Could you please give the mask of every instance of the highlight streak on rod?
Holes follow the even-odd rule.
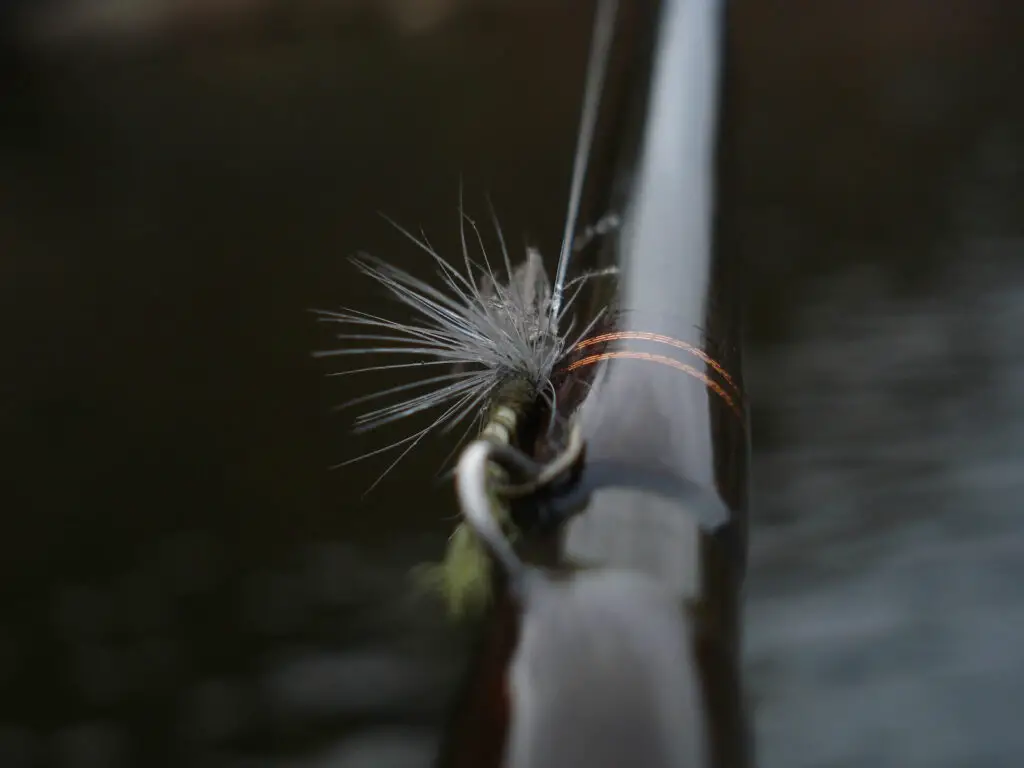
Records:
[[[738,399],[743,400],[742,392],[722,365],[701,349],[676,338],[661,334],[636,331],[617,331],[602,334],[582,340],[575,345],[575,349],[580,349],[606,342],[620,340],[637,340],[659,342],[684,350],[698,357],[715,370],[727,382]]]
[[[648,361],[670,366],[700,380],[710,389],[723,399],[737,417],[742,418],[742,411],[733,398],[720,384],[692,366],[688,365],[668,356],[649,353],[623,350],[619,350],[595,354],[573,362],[562,370],[567,373],[605,360],[618,359],[631,359]]]

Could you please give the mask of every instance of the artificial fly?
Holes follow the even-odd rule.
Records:
[[[337,339],[360,344],[315,354],[320,357],[377,354],[394,356],[404,361],[341,371],[334,376],[400,369],[444,368],[448,371],[350,400],[345,406],[367,403],[422,388],[426,391],[368,411],[355,418],[355,431],[364,433],[425,411],[441,409],[441,413],[426,427],[392,444],[341,463],[340,467],[403,446],[404,450],[375,482],[374,486],[432,431],[448,431],[476,415],[490,413],[502,396],[530,400],[541,398],[553,414],[556,406],[552,376],[568,349],[572,348],[595,326],[600,314],[571,342],[572,322],[569,315],[584,278],[569,282],[570,292],[557,315],[552,315],[554,295],[539,252],[528,248],[525,260],[513,268],[496,216],[494,222],[502,253],[505,276],[498,275],[489,262],[477,224],[462,213],[461,239],[464,273],[454,267],[426,241],[394,225],[432,258],[440,278],[439,288],[393,265],[366,255],[352,258],[359,271],[384,287],[395,300],[412,310],[417,319],[407,323],[355,310],[317,311],[320,320],[342,324],[356,331],[337,335]],[[482,263],[471,257],[466,232],[466,223],[474,232]]]
[[[492,268],[479,227],[460,206],[461,266],[453,265],[423,238],[391,222],[402,234],[430,256],[441,282],[435,286],[381,259],[364,255],[351,258],[356,268],[414,313],[413,321],[405,322],[353,309],[315,312],[321,321],[342,324],[347,330],[335,337],[346,344],[344,348],[314,353],[316,357],[386,355],[397,362],[339,371],[336,376],[402,369],[420,369],[433,375],[349,400],[343,408],[389,399],[393,401],[358,415],[353,429],[361,434],[427,411],[441,411],[427,426],[397,441],[335,465],[343,466],[398,449],[403,449],[366,492],[370,491],[429,434],[447,432],[468,421],[487,422],[502,399],[513,397],[517,403],[542,401],[553,416],[556,409],[553,375],[569,350],[595,326],[601,316],[600,312],[573,338],[572,304],[586,280],[605,271],[567,280],[567,267],[575,251],[574,236],[618,7],[616,0],[599,0],[595,18],[565,226],[555,279],[551,282],[538,251],[527,248],[525,260],[514,266],[496,215],[492,214],[504,274]]]
[[[345,348],[316,353],[316,357],[386,355],[397,362],[342,370],[334,376],[403,369],[429,372],[421,378],[356,398],[342,407],[392,400],[356,417],[356,432],[367,432],[427,411],[440,412],[423,428],[395,442],[338,464],[342,466],[397,449],[401,452],[365,492],[369,492],[429,434],[447,432],[466,422],[492,443],[511,444],[521,414],[535,404],[542,404],[549,415],[547,437],[553,437],[557,407],[553,378],[571,350],[594,328],[604,314],[598,311],[574,337],[573,304],[587,279],[615,271],[607,270],[567,279],[569,261],[585,242],[612,229],[619,218],[613,213],[576,239],[580,203],[612,41],[618,1],[598,0],[594,23],[564,231],[554,281],[549,278],[539,252],[527,248],[524,260],[514,266],[496,215],[491,214],[501,254],[501,270],[494,270],[477,224],[460,209],[461,265],[452,264],[425,239],[391,223],[431,259],[439,282],[435,285],[380,259],[363,255],[351,259],[358,269],[414,315],[408,322],[352,309],[316,312],[322,321],[341,324],[346,330],[337,336]],[[489,596],[491,561],[475,530],[462,522],[450,538],[443,564],[421,568],[420,582],[442,593],[452,614],[480,607]],[[517,534],[504,504],[493,505],[494,523],[513,537]],[[569,446],[554,446],[565,455]]]

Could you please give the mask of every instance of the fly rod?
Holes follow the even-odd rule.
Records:
[[[425,411],[441,412],[427,427],[384,449],[406,454],[431,432],[475,422],[477,436],[459,455],[455,475],[456,498],[463,520],[440,567],[427,573],[454,609],[480,616],[480,642],[437,758],[438,766],[553,768],[557,766],[752,766],[749,729],[740,676],[740,600],[746,549],[748,418],[742,383],[736,267],[723,254],[717,182],[722,133],[719,98],[724,63],[725,6],[720,0],[667,0],[621,4],[598,0],[564,235],[552,281],[536,251],[515,266],[496,220],[492,223],[501,247],[494,268],[476,222],[461,213],[462,259],[450,263],[422,237],[405,233],[433,259],[441,284],[432,285],[377,259],[359,258],[356,265],[419,317],[412,323],[350,310],[320,314],[347,327],[338,355],[383,354],[400,358],[392,367],[441,372],[358,400],[392,399],[357,418],[357,429],[368,430]]]

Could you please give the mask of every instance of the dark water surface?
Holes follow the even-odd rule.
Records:
[[[418,766],[428,755],[463,652],[463,638],[409,588],[408,568],[441,552],[453,512],[448,488],[433,479],[451,444],[441,441],[411,456],[365,501],[359,497],[387,461],[328,472],[327,466],[387,441],[383,434],[355,440],[330,407],[381,382],[322,378],[332,367],[308,356],[330,340],[305,311],[310,307],[377,306],[343,258],[362,248],[414,269],[421,258],[376,212],[426,231],[441,251],[456,248],[458,181],[481,217],[490,193],[512,246],[528,241],[553,256],[560,234],[590,21],[581,2],[460,13],[427,35],[404,37],[380,27],[340,25],[324,32],[59,51],[0,70],[0,325],[4,349],[0,420],[5,449],[0,480],[0,766]],[[762,765],[774,768],[837,766],[1018,766],[1024,761],[1024,602],[1024,532],[1019,501],[1024,490],[1024,114],[1020,14],[1012,0],[955,4],[956,13],[921,1],[784,3],[745,3],[736,15],[739,153],[732,205],[749,273],[748,372],[755,403],[755,506],[746,641]]]

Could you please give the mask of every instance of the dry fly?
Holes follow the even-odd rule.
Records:
[[[617,4],[614,0],[599,0],[594,22],[567,213],[555,280],[549,279],[539,252],[528,248],[524,260],[514,266],[493,208],[492,219],[500,249],[500,269],[496,270],[488,257],[478,225],[460,208],[461,259],[453,264],[430,245],[425,236],[418,237],[394,222],[390,223],[431,258],[439,282],[432,284],[379,258],[363,255],[352,258],[355,267],[413,313],[413,321],[405,322],[353,309],[316,312],[320,319],[346,327],[336,338],[346,344],[343,348],[315,353],[319,356],[387,355],[396,362],[344,370],[335,376],[401,369],[430,371],[421,378],[356,398],[342,407],[385,402],[355,418],[355,431],[367,432],[426,411],[440,412],[427,426],[395,442],[343,462],[342,466],[393,450],[403,449],[366,492],[368,492],[429,434],[490,417],[503,399],[545,401],[552,414],[556,411],[552,376],[568,351],[595,325],[600,314],[576,334],[571,314],[575,297],[590,274],[568,281],[566,277],[578,212],[611,43]]]
[[[503,245],[504,280],[492,269],[481,244],[482,266],[470,258],[462,226],[465,274],[451,265],[425,241],[401,230],[433,258],[442,287],[430,284],[393,265],[366,255],[352,258],[355,266],[419,316],[417,322],[402,322],[355,310],[317,312],[323,320],[351,326],[358,331],[336,335],[345,342],[370,342],[371,346],[357,346],[316,353],[320,356],[386,354],[409,360],[342,371],[340,375],[399,369],[442,367],[450,370],[350,400],[345,406],[367,403],[423,388],[424,392],[364,412],[355,419],[355,431],[366,432],[427,410],[442,409],[439,415],[424,428],[400,440],[342,463],[348,464],[404,446],[385,474],[432,431],[448,431],[474,416],[488,413],[502,395],[545,399],[552,413],[555,409],[552,373],[565,354],[593,325],[593,320],[573,342],[567,342],[573,326],[569,314],[583,281],[577,280],[558,315],[552,315],[553,292],[539,252],[528,248],[525,261],[514,267]],[[475,229],[475,223],[463,214],[462,219]]]

